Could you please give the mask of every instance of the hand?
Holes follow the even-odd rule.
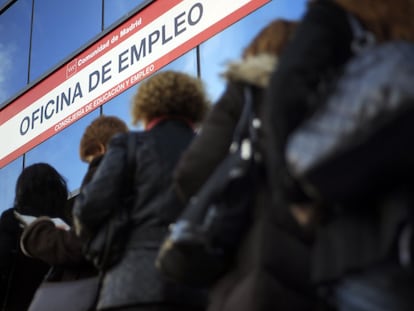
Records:
[[[37,217],[32,216],[28,215],[24,215],[19,213],[16,211],[14,211],[14,214],[16,218],[20,223],[20,226],[23,228],[27,227],[29,225],[34,222],[37,218]]]
[[[70,230],[70,226],[61,219],[59,218],[51,218],[51,220],[55,225],[57,228],[62,229],[67,231]]]
[[[24,215],[14,211],[15,216],[19,221],[21,225],[22,228],[24,228],[28,226],[36,220],[39,218],[37,217],[36,217],[28,215]],[[57,228],[65,230],[70,230],[70,226],[63,221],[62,219],[58,218],[50,218],[49,220],[54,223],[54,224],[56,227]]]

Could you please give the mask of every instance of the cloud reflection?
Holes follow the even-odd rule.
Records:
[[[0,70],[0,102],[6,101],[10,95],[10,91],[7,90],[10,85],[10,80],[9,82],[10,73],[13,68],[12,56],[15,50],[16,50],[14,46],[10,44],[8,45],[0,42],[0,65],[1,63]]]

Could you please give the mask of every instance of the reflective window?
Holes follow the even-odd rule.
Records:
[[[30,151],[26,155],[26,166],[39,162],[45,162],[53,166],[60,174],[64,176],[68,184],[69,191],[73,191],[79,187],[88,167],[86,163],[82,162],[79,155],[79,143],[85,129],[92,121],[94,119],[99,116],[99,110],[95,110],[64,130],[47,140]]]
[[[55,66],[76,51],[101,32],[101,26],[102,4],[101,0],[91,0],[85,1],[81,0],[63,1],[35,0],[34,11],[34,19],[32,41],[32,49],[31,62],[30,81],[34,80]]]
[[[14,199],[15,191],[15,186],[17,179],[21,172],[23,167],[22,160],[22,156],[6,166],[0,169],[0,213],[6,209],[12,207]]]
[[[126,91],[122,93],[104,105],[102,110],[104,115],[115,115],[121,119],[130,127],[132,126],[131,122],[130,109],[131,100],[133,95],[134,95],[135,87],[131,87]]]
[[[101,0],[81,1],[60,1],[34,0],[34,21],[30,77],[31,81],[40,77],[84,46],[100,33],[102,28],[102,10],[104,13],[104,28],[108,27],[140,6],[152,0],[131,1],[127,0],[104,1],[104,11]],[[212,101],[216,101],[224,89],[224,82],[219,76],[224,69],[227,62],[239,58],[243,49],[260,30],[273,19],[280,17],[288,19],[300,19],[305,9],[307,0],[277,0],[269,3],[205,42],[200,47],[200,73]],[[18,0],[12,7],[0,16],[0,58],[2,65],[0,69],[0,103],[7,99],[26,85],[28,71],[29,32],[31,13],[31,0]],[[85,129],[99,114],[101,110],[97,109],[77,122],[26,153],[24,164],[28,165],[38,162],[46,162],[55,167],[66,179],[71,193],[79,188],[82,179],[87,170],[87,164],[82,162],[79,157],[79,141]],[[0,170],[0,210],[11,206],[14,196],[14,185],[22,167],[22,159],[20,158]],[[132,98],[139,85],[135,85],[101,107],[104,115],[116,115],[122,119],[131,127],[130,107]],[[183,71],[197,76],[197,50],[193,49],[160,70],[170,69]],[[4,79],[6,73],[9,80]]]
[[[133,97],[139,84],[137,84],[121,94],[114,99],[103,106],[103,114],[110,115],[116,115],[127,123],[129,127],[132,127],[130,110],[131,106],[132,97]],[[197,50],[193,49],[174,61],[162,68],[160,71],[167,70],[178,70],[189,74],[197,77],[197,64],[196,51]]]
[[[217,35],[211,38],[200,46],[201,68],[201,76],[208,86],[210,96],[213,100],[217,99],[224,89],[225,85],[219,74],[225,69],[225,64],[230,61],[239,59],[242,51],[259,31],[272,20],[276,18],[283,18],[293,20],[299,19],[303,14],[306,7],[307,0],[279,0],[277,1],[272,1]]]
[[[31,4],[31,0],[19,0],[8,9],[0,15],[0,101],[0,105],[13,96],[27,84],[28,76],[29,43],[30,39]]]
[[[2,8],[5,4],[9,2],[11,0],[0,0],[0,8]]]
[[[140,0],[136,1],[126,0],[115,0],[117,1],[109,0],[104,0],[104,27],[106,28],[112,24],[116,21],[127,15],[136,8],[145,3],[151,2],[148,0]]]

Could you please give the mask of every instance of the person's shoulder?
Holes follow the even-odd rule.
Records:
[[[111,140],[111,142],[124,142],[128,141],[130,137],[136,137],[134,138],[139,139],[142,137],[146,136],[147,131],[129,131],[125,133],[118,133],[113,136]]]
[[[131,134],[131,132],[126,132],[128,133],[118,133],[114,135],[111,139],[109,143],[109,146],[112,146],[125,145],[125,144],[128,139],[128,138]]]
[[[126,149],[128,145],[130,145],[131,141],[133,140],[135,145],[139,145],[146,141],[150,135],[150,131],[128,131],[130,132],[116,134],[111,140],[109,144],[109,148],[111,149],[116,148]]]
[[[10,230],[14,231],[18,229],[18,222],[14,215],[14,208],[10,208],[5,210],[1,213],[0,220],[0,226],[1,230]]]
[[[309,38],[309,34],[317,34],[322,37],[331,38],[336,38],[336,41],[341,42],[348,42],[350,38],[351,34],[348,17],[348,11],[346,10],[335,1],[331,0],[319,0],[310,2],[299,25],[297,33],[302,33],[302,39],[304,34]],[[296,45],[295,48],[299,48]]]
[[[309,2],[307,10],[308,12],[317,13],[327,13],[331,14],[334,13],[338,14],[342,14],[346,13],[346,10],[341,6],[333,0],[317,0]]]
[[[338,3],[334,0],[312,0],[308,2],[308,7],[319,6],[335,7],[339,7]]]
[[[1,218],[15,217],[14,216],[14,208],[9,208],[5,210],[1,213],[0,219]]]
[[[2,212],[0,217],[1,221],[1,222],[6,221],[16,221],[16,219],[14,213],[15,208],[10,208],[8,209],[7,209]]]
[[[128,133],[118,133],[113,136],[110,141],[111,144],[118,143],[124,141],[126,141],[128,136],[129,136],[130,132],[126,132]]]

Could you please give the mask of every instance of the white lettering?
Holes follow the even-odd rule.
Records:
[[[102,52],[108,47],[109,47],[109,39],[104,43],[100,44],[96,49],[86,56],[82,58],[79,59],[77,64],[78,64],[79,67],[96,56]]]
[[[140,17],[139,19],[132,23],[127,27],[122,29],[120,32],[120,37],[122,37],[142,24],[142,18]]]

